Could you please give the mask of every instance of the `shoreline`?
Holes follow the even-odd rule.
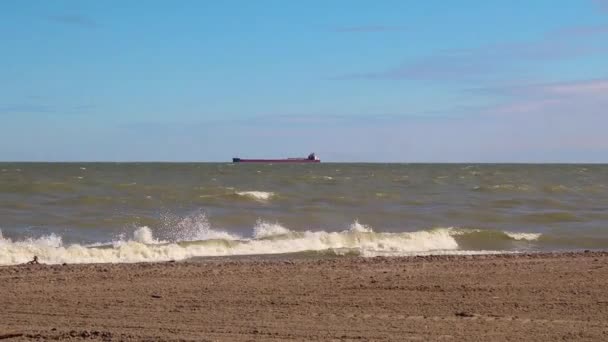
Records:
[[[393,257],[362,258],[358,257],[290,257],[285,255],[218,257],[173,262],[118,264],[20,265],[0,266],[0,338],[20,340],[54,339],[141,340],[199,340],[222,341],[269,340],[480,340],[547,340],[566,339],[595,341],[608,340],[608,252],[604,251],[577,252]]]
[[[244,254],[209,256],[199,256],[178,260],[150,261],[124,262],[98,262],[82,263],[78,262],[74,263],[46,263],[42,260],[38,259],[34,265],[51,267],[56,266],[75,266],[98,265],[141,265],[145,264],[156,265],[160,265],[170,263],[192,263],[225,262],[286,261],[315,260],[353,259],[376,260],[386,259],[406,261],[442,260],[473,259],[478,259],[482,260],[490,258],[535,258],[544,257],[548,258],[561,257],[574,257],[578,255],[592,254],[595,255],[608,255],[608,249],[578,249],[573,250],[541,251],[543,250],[531,251],[465,251],[466,253],[427,254],[423,253],[416,255],[394,256],[364,256],[353,254],[337,254],[318,252],[320,251],[312,252],[307,251],[303,252],[258,254]],[[31,266],[30,262],[26,262],[18,264],[0,265],[0,269],[5,268]]]

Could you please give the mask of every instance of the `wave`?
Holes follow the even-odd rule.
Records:
[[[262,239],[283,236],[288,235],[291,231],[277,223],[269,223],[265,221],[258,219],[256,225],[253,229],[253,237],[256,239]]]
[[[495,240],[536,241],[543,235],[540,233],[512,232],[508,231],[492,230],[475,229],[459,228],[448,228],[452,236],[474,238],[482,238],[488,240]]]
[[[55,264],[66,263],[115,263],[156,262],[174,260],[183,260],[196,257],[301,253],[315,253],[339,255],[356,255],[365,257],[380,256],[398,256],[440,254],[471,254],[498,253],[498,250],[487,250],[492,244],[482,244],[482,248],[462,249],[479,240],[492,239],[504,239],[512,241],[533,241],[539,238],[541,234],[507,232],[452,228],[437,228],[412,232],[391,233],[374,231],[371,227],[355,221],[345,230],[336,232],[318,231],[293,231],[279,224],[258,220],[249,238],[211,228],[204,214],[197,214],[177,221],[170,232],[160,229],[154,230],[146,226],[136,228],[127,238],[124,234],[114,241],[92,245],[64,244],[60,236],[53,234],[35,239],[27,239],[16,241],[3,237],[0,230],[0,265],[9,265],[25,263],[37,255],[41,263]]]
[[[216,239],[233,240],[241,239],[238,235],[217,229],[212,229],[206,214],[204,211],[199,210],[185,217],[176,216],[171,214],[166,214],[162,216],[162,225],[158,228],[158,233],[164,241],[174,242],[212,240]]]
[[[518,241],[522,240],[529,241],[535,241],[539,239],[542,235],[541,233],[524,233],[518,232],[520,233],[514,232],[510,232],[506,231],[508,232],[503,232],[510,238]]]
[[[271,198],[276,195],[272,192],[254,191],[239,191],[235,192],[237,195],[242,196],[253,199],[259,201],[267,201],[271,199]]]
[[[57,182],[59,181],[45,182],[38,181],[36,182],[12,182],[0,184],[0,192],[10,193],[27,194],[50,193],[76,193],[79,188],[79,185],[75,183]]]
[[[547,193],[561,193],[570,192],[572,189],[564,185],[558,184],[554,185],[546,185],[542,187],[542,191],[546,192]]]
[[[473,191],[493,193],[506,192],[526,192],[532,190],[529,186],[525,184],[496,184],[494,185],[482,185],[476,186],[472,188]]]
[[[551,211],[549,212],[544,212],[527,214],[522,216],[518,217],[518,219],[525,223],[546,224],[550,223],[571,222],[580,222],[584,220],[571,212],[557,211]]]

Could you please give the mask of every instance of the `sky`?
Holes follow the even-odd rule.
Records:
[[[289,1],[273,0],[176,1],[0,0],[0,161],[230,161],[232,157],[272,158],[304,156],[313,151],[325,162],[608,162],[608,0],[465,0],[389,1],[327,0]]]

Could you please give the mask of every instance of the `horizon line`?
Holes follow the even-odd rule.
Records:
[[[322,161],[314,164],[455,164],[475,164],[514,165],[608,165],[608,161],[599,162],[585,161],[572,162],[564,161],[472,161]],[[230,161],[177,161],[155,160],[134,160],[130,161],[118,160],[80,160],[47,161],[25,160],[0,160],[0,164],[22,163],[23,164],[76,164],[80,163],[95,164],[115,164],[119,163],[126,164],[241,164]],[[284,163],[261,162],[256,164],[290,164]]]

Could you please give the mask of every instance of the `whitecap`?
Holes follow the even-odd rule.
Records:
[[[255,191],[237,191],[236,193],[237,195],[247,197],[255,200],[262,201],[267,201],[271,199],[275,195],[273,192]]]
[[[368,233],[374,232],[373,231],[371,227],[366,225],[360,224],[358,220],[356,219],[349,227],[349,231],[351,232]]]
[[[278,223],[271,223],[258,219],[253,229],[253,239],[261,239],[276,236],[289,234],[292,231],[282,226]]]
[[[160,241],[154,238],[152,232],[150,228],[146,226],[144,226],[135,230],[133,234],[133,240],[140,243],[147,244],[156,244],[160,243]]]
[[[506,231],[505,234],[511,238],[518,241],[522,240],[529,241],[534,241],[539,239],[542,235],[541,233],[524,233],[510,232]]]

